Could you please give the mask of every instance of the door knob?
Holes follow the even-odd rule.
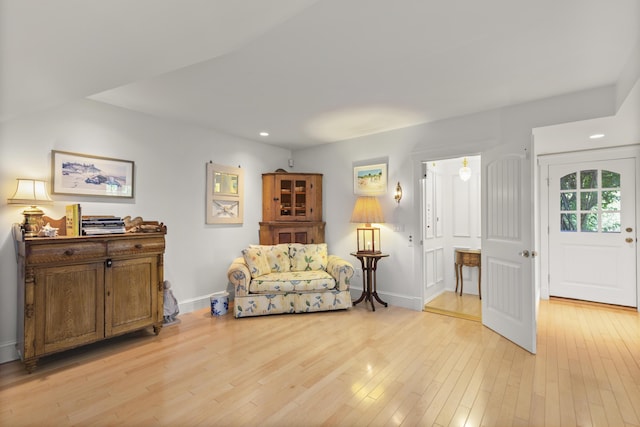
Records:
[[[628,243],[632,243],[633,242],[633,238],[627,238],[624,240]]]
[[[519,255],[523,257],[528,258],[530,254],[528,250],[524,250],[520,252],[519,251]]]

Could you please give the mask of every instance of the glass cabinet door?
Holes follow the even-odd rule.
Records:
[[[307,217],[306,189],[307,184],[306,180],[294,180],[294,212],[296,217]]]
[[[279,216],[282,218],[290,217],[292,214],[293,187],[291,179],[280,179],[278,183],[279,199],[280,199]]]
[[[288,178],[280,177],[277,182],[277,187],[279,195],[279,218],[285,220],[298,220],[307,218],[307,181],[303,179]]]

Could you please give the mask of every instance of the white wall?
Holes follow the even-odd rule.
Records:
[[[532,128],[536,127],[606,116],[614,114],[615,86],[610,86],[551,98],[507,108],[440,121],[293,152],[297,169],[324,173],[324,217],[327,222],[326,239],[331,252],[348,257],[355,248],[355,224],[348,223],[356,197],[353,193],[352,174],[352,163],[388,156],[389,185],[387,195],[380,198],[387,222],[381,232],[382,250],[391,256],[378,264],[378,292],[388,303],[418,310],[422,310],[422,249],[417,238],[420,227],[419,181],[422,173],[421,161],[482,153],[508,140],[521,143],[523,149],[531,145]],[[398,206],[393,199],[393,187],[399,180],[405,192],[402,201]],[[409,244],[409,235],[413,238],[414,244]]]
[[[230,262],[248,243],[258,243],[258,223],[261,219],[261,174],[287,167],[287,159],[291,157],[290,151],[232,137],[213,131],[159,119],[91,101],[83,100],[55,109],[3,123],[0,132],[0,272],[0,363],[15,358],[16,324],[16,258],[10,231],[12,223],[22,222],[22,207],[5,203],[15,190],[16,177],[50,179],[50,154],[53,149],[135,161],[135,199],[108,199],[53,195],[54,205],[41,206],[47,215],[57,218],[64,216],[64,205],[71,203],[81,203],[84,214],[104,214],[141,216],[145,219],[162,221],[168,228],[164,266],[165,279],[171,281],[174,293],[181,304],[182,313],[208,303],[208,295],[227,288],[226,270]],[[244,225],[205,225],[205,163],[210,160],[220,164],[242,167],[246,171]]]

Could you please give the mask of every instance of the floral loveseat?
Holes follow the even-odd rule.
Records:
[[[253,245],[242,251],[243,257],[236,258],[230,266],[227,273],[229,281],[235,287],[234,314],[236,318],[281,313],[295,313],[346,309],[352,306],[349,290],[349,284],[354,272],[353,265],[335,255],[327,255],[327,244],[296,244],[260,245]]]

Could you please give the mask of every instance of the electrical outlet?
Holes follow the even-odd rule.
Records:
[[[409,240],[408,245],[409,247],[413,247],[413,239],[412,235],[409,235]]]

